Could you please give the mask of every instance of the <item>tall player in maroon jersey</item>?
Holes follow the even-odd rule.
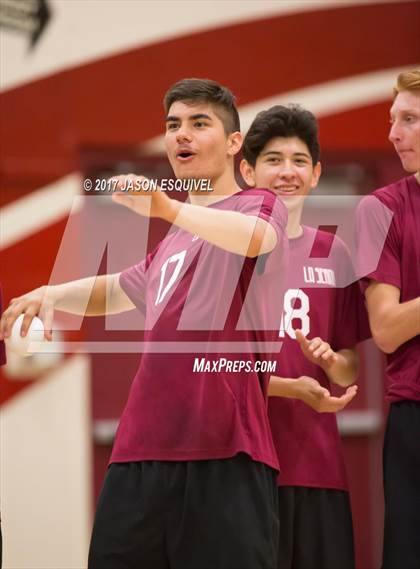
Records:
[[[356,394],[356,386],[347,387],[356,380],[358,364],[355,346],[360,338],[358,312],[363,316],[363,302],[346,246],[337,236],[300,224],[304,199],[317,184],[321,173],[320,156],[316,120],[312,113],[298,106],[276,106],[258,114],[245,137],[241,172],[250,186],[267,187],[275,192],[288,208],[287,234],[289,238],[290,262],[280,335],[284,343],[277,362],[283,377],[272,377],[270,383],[269,416],[281,470],[278,480],[280,527],[279,568],[284,569],[342,569],[354,567],[353,534],[349,497],[340,439],[334,412],[345,407]],[[340,398],[330,396],[330,381],[348,389]]]
[[[403,167],[410,175],[390,185],[377,190],[363,200],[358,211],[361,263],[363,272],[363,264],[369,256],[369,248],[380,241],[382,253],[376,267],[364,281],[365,295],[373,337],[379,348],[387,354],[386,383],[387,399],[391,402],[384,444],[383,464],[384,470],[385,518],[383,553],[383,569],[403,568],[412,569],[420,567],[420,277],[420,68],[399,74],[394,92],[395,98],[390,112],[391,124],[389,138],[401,160]],[[384,236],[383,205],[393,214],[388,233]]]
[[[273,569],[276,565],[278,529],[276,482],[278,463],[267,416],[266,397],[269,375],[257,371],[259,345],[270,343],[276,325],[279,282],[284,271],[283,254],[287,247],[286,231],[287,211],[269,190],[241,191],[234,179],[234,157],[242,145],[237,112],[231,92],[211,80],[182,80],[170,88],[164,99],[167,126],[165,139],[168,157],[178,179],[210,179],[213,192],[198,202],[199,196],[192,194],[190,204],[181,204],[160,191],[149,193],[147,201],[141,192],[115,194],[115,200],[141,214],[161,217],[177,226],[145,260],[117,275],[102,276],[40,289],[13,300],[0,325],[6,338],[17,315],[25,312],[24,332],[35,313],[43,316],[49,338],[53,308],[90,315],[118,312],[138,308],[146,318],[145,340],[153,349],[144,353],[119,426],[109,468],[97,510],[89,558],[90,569],[148,568],[218,569]],[[234,358],[231,345],[239,345],[252,369],[235,374],[217,363]],[[194,368],[196,356],[215,364],[220,373]],[[176,348],[169,356],[156,352],[156,346],[167,343]],[[117,179],[120,188],[140,179],[132,175]],[[186,353],[182,346],[194,347],[198,353]],[[90,294],[87,310],[84,302]]]

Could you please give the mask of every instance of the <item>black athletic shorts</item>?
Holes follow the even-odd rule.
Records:
[[[148,461],[113,464],[109,467],[97,508],[89,556],[88,569],[277,569],[278,515],[276,472],[266,465],[253,461],[244,453],[228,459],[195,461]]]
[[[338,490],[290,486],[278,487],[279,501],[279,518],[280,524],[278,569],[353,569],[355,565],[352,518],[349,496],[347,492]]]
[[[410,401],[391,403],[384,443],[383,463],[385,504],[384,543],[383,550],[383,569],[420,569],[420,402]]]

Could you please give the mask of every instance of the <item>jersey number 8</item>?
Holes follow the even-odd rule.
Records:
[[[301,329],[302,333],[307,336],[310,330],[309,308],[310,310],[308,295],[303,291],[299,289],[288,289],[284,296],[284,314],[282,315],[279,333],[279,337],[284,338],[286,333],[292,339],[296,339],[295,329]],[[300,320],[300,325],[292,326],[293,321],[297,319]],[[300,303],[300,307],[295,305]]]

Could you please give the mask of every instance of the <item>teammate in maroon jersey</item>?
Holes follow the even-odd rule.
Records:
[[[387,399],[391,402],[384,444],[383,464],[384,468],[385,520],[383,551],[383,569],[397,568],[412,569],[420,567],[420,304],[420,68],[399,74],[394,92],[395,98],[390,112],[391,124],[389,138],[400,158],[404,169],[412,175],[377,190],[363,200],[358,211],[361,271],[370,255],[369,249],[376,243],[384,244],[377,266],[364,281],[365,295],[373,337],[379,348],[387,354],[386,383]],[[385,236],[383,205],[392,213],[392,221]]]
[[[290,262],[280,335],[284,342],[278,361],[282,377],[271,377],[269,392],[269,416],[281,470],[278,480],[280,527],[279,568],[284,569],[341,569],[354,567],[353,536],[351,513],[341,443],[334,412],[345,407],[356,394],[356,386],[348,387],[356,380],[358,364],[355,346],[360,339],[358,312],[363,316],[363,301],[346,246],[338,237],[301,224],[304,199],[317,184],[321,173],[320,156],[316,120],[312,113],[298,106],[276,106],[258,114],[245,137],[241,172],[249,186],[266,187],[275,192],[288,209],[287,233],[289,238]],[[330,381],[348,389],[340,398],[330,396]]]
[[[283,256],[287,248],[286,226],[287,211],[269,190],[241,191],[234,179],[234,157],[242,145],[238,115],[231,91],[211,81],[192,79],[177,82],[165,96],[167,155],[178,179],[210,179],[213,192],[203,197],[192,193],[190,203],[181,204],[162,192],[115,193],[114,200],[141,214],[161,217],[177,226],[147,259],[117,275],[103,276],[36,290],[13,301],[2,320],[2,332],[7,337],[18,314],[26,312],[24,330],[36,313],[43,317],[49,338],[53,308],[77,313],[90,293],[87,316],[138,309],[146,315],[145,339],[151,349],[143,355],[118,430],[111,461],[96,514],[89,558],[90,569],[148,568],[273,569],[276,565],[278,526],[276,483],[278,464],[267,415],[266,394],[270,374],[257,371],[258,350],[276,339],[278,287],[286,269]],[[251,369],[235,373],[234,345],[240,345],[239,358],[246,356]],[[140,179],[131,174],[117,179],[120,188]],[[171,355],[156,353],[157,346],[171,344]],[[216,360],[217,374],[201,362]],[[230,367],[219,365],[230,360]]]

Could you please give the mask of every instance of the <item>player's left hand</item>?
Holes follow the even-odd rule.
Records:
[[[131,173],[126,175],[115,176],[110,179],[114,184],[114,192],[112,197],[113,201],[130,209],[140,215],[150,217],[158,217],[173,222],[181,206],[181,203],[168,197],[159,187],[153,190],[141,189],[149,185],[143,182],[147,180],[144,176],[140,176]]]
[[[321,338],[317,337],[309,340],[304,335],[301,330],[296,330],[295,333],[302,352],[309,361],[326,369],[335,364],[338,360],[338,356],[336,352],[334,352],[328,342],[323,341]]]

